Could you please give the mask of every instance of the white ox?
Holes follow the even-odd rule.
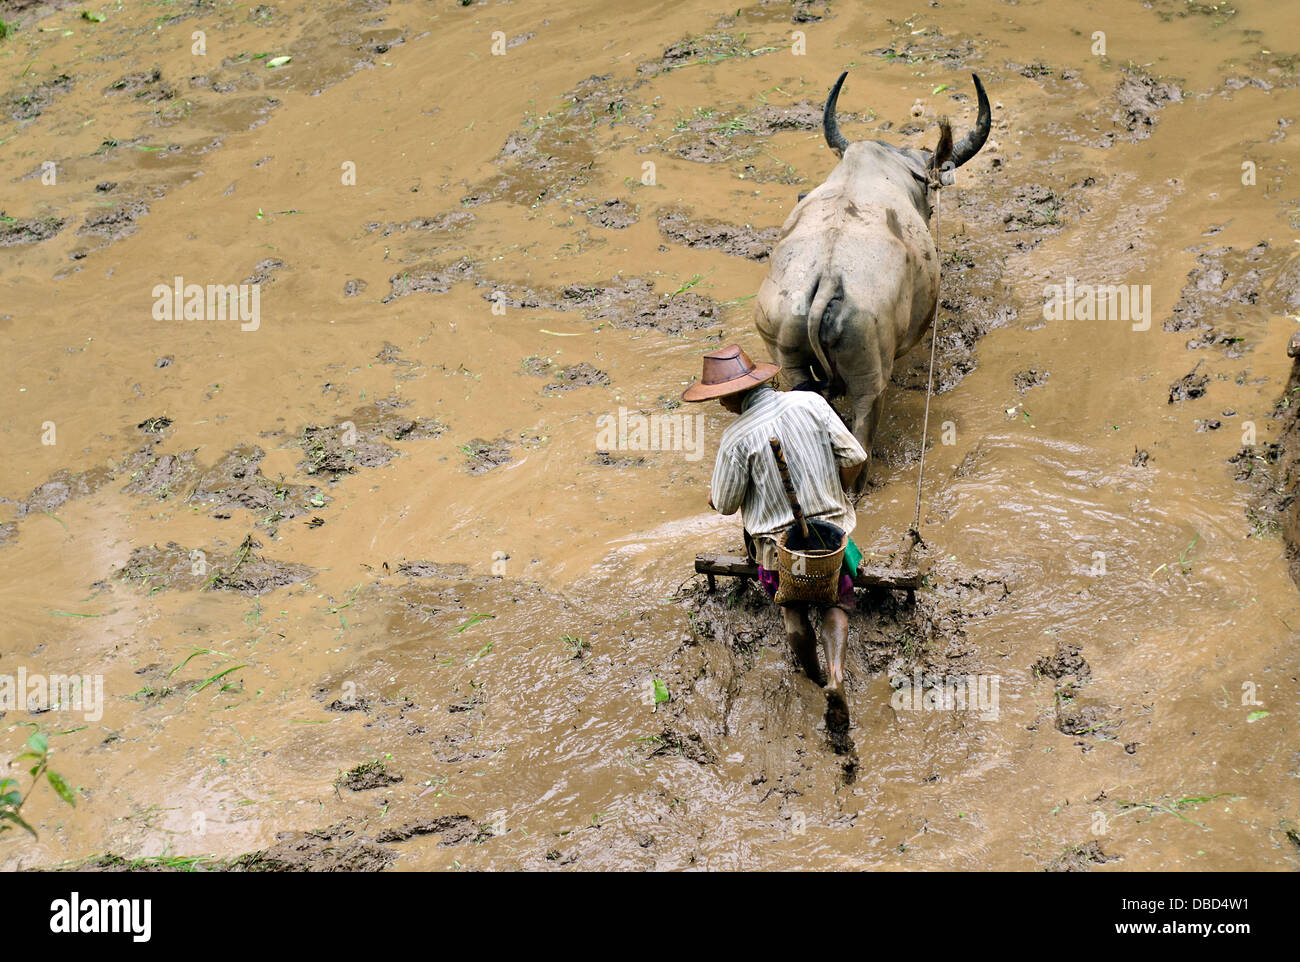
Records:
[[[835,119],[836,102],[847,72],[836,81],[825,106],[823,120],[825,139],[840,160],[825,182],[804,196],[785,222],[756,299],[755,323],[771,354],[793,386],[851,398],[854,433],[870,456],[873,435],[881,417],[884,396],[895,361],[919,343],[931,322],[939,289],[940,265],[929,225],[928,175],[962,165],[982,147],[990,131],[990,107],[979,77],[972,74],[979,101],[975,127],[954,145],[946,119],[940,121],[940,139],[934,151],[898,148],[880,141],[846,142]],[[864,469],[855,486],[860,492],[868,476]]]

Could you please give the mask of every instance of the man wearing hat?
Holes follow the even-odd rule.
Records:
[[[778,575],[776,541],[795,521],[769,442],[774,435],[780,439],[798,499],[806,519],[830,522],[849,534],[856,526],[856,509],[846,493],[866,463],[867,453],[823,397],[808,391],[778,392],[768,382],[780,368],[770,363],[755,364],[737,344],[704,356],[702,378],[683,393],[683,401],[698,402],[717,399],[725,410],[740,416],[722,435],[711,483],[710,506],[726,516],[741,510],[747,548],[759,567],[759,581],[770,596],[775,593]],[[822,637],[827,663],[828,720],[847,730],[847,705],[843,692],[843,670],[847,639],[847,612],[854,610],[852,573],[861,555],[850,540],[837,604],[822,609]],[[786,634],[796,661],[809,677],[822,684],[808,603],[782,605]]]

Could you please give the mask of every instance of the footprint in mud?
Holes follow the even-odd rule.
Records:
[[[825,720],[828,736],[832,747],[836,754],[844,754],[851,750],[853,744],[849,733],[851,722],[847,700],[842,691],[830,690],[827,694],[827,703]]]
[[[844,785],[852,785],[856,780],[859,759],[850,733],[851,725],[851,718],[847,700],[842,691],[828,691],[827,696],[827,704],[825,722],[830,747],[836,755],[841,757],[841,777]]]

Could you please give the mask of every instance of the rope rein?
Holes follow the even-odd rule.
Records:
[[[933,386],[937,340],[937,318],[939,306],[938,290],[931,322],[931,349],[919,467],[913,524],[909,532],[913,544],[923,544],[919,531],[922,496],[922,485],[928,436],[928,422]],[[937,252],[940,235],[940,172],[932,170],[929,175],[928,185],[934,192],[934,204],[933,208],[934,230]]]

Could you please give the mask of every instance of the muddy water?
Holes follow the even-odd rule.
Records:
[[[95,24],[58,5],[20,11],[0,53],[6,88],[3,162],[5,387],[0,671],[103,675],[104,714],[6,712],[7,752],[34,720],[53,733],[54,764],[79,791],[75,811],[41,788],[28,804],[41,839],[0,842],[8,869],[84,858],[275,853],[281,864],[409,868],[1296,868],[1298,599],[1275,530],[1248,515],[1251,494],[1228,463],[1252,421],[1262,445],[1279,433],[1270,413],[1286,385],[1297,202],[1289,179],[1297,102],[1284,11],[1274,5],[1095,4],[1064,19],[1056,7],[782,5],[635,8],[614,4],[383,4],[121,9]],[[912,610],[890,594],[867,597],[850,634],[854,769],[828,747],[820,692],[792,673],[771,609],[750,594],[708,596],[690,579],[695,551],[736,548],[739,523],[708,512],[705,487],[724,415],[703,409],[704,452],[613,450],[596,425],[600,415],[669,414],[705,350],[736,339],[758,353],[748,301],[763,276],[762,241],[831,164],[814,121],[829,82],[846,66],[845,134],[926,147],[942,112],[971,124],[970,70],[979,71],[995,103],[993,140],[943,196],[939,248],[946,258],[934,422],[951,428],[927,456],[923,521],[931,573]],[[923,351],[899,366],[858,531],[862,546],[885,558],[910,520],[924,385]],[[155,320],[152,290],[178,276],[198,285],[262,281],[257,330],[230,320]],[[892,708],[889,676],[913,671],[998,678],[998,717]],[[1076,283],[1150,285],[1152,322],[1044,318],[1044,288]],[[1204,393],[1171,404],[1171,387],[1195,368]],[[382,777],[341,779],[370,761],[384,764]],[[792,30],[804,31],[808,55],[791,55]],[[672,701],[645,703],[656,677]]]

